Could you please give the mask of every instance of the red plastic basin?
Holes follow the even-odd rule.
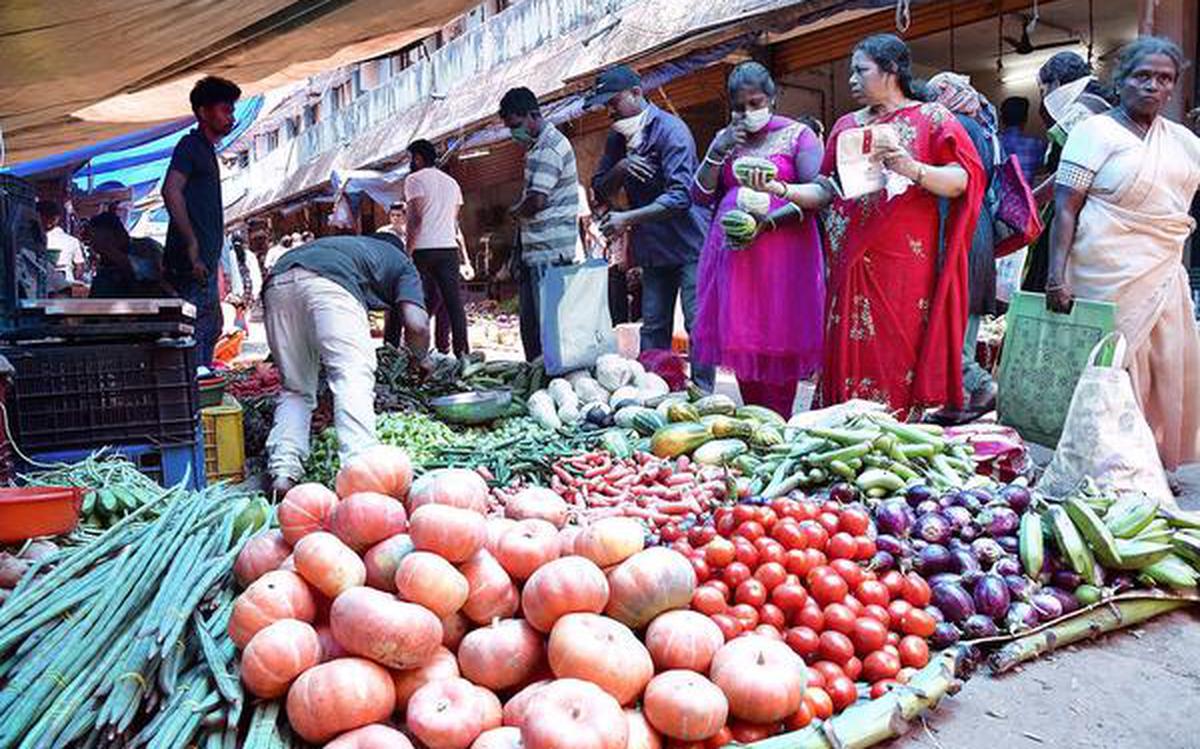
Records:
[[[76,488],[52,487],[22,487],[18,488],[0,488],[0,542],[18,542],[41,536],[59,535],[71,532],[78,523],[84,491]]]

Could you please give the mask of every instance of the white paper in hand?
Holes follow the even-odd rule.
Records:
[[[838,175],[842,196],[848,200],[886,189],[888,200],[902,193],[912,184],[910,180],[886,169],[882,164],[872,160],[872,154],[886,147],[893,146],[899,142],[895,129],[889,124],[881,124],[847,130],[838,137],[837,155]]]

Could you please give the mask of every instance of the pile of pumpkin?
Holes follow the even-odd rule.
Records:
[[[727,642],[710,618],[687,609],[698,581],[690,561],[666,547],[644,548],[644,527],[632,518],[610,517],[583,528],[567,525],[567,503],[547,489],[531,489],[513,497],[503,509],[491,507],[487,485],[472,471],[449,469],[425,474],[413,483],[409,460],[398,448],[381,447],[340,469],[335,492],[314,483],[291,490],[277,509],[278,527],[251,539],[234,567],[244,590],[235,602],[228,633],[241,650],[241,677],[250,692],[264,699],[286,698],[286,715],[293,730],[307,741],[339,749],[412,746],[409,736],[428,749],[658,749],[664,745],[728,744],[732,721],[776,725],[801,709],[806,680],[805,662],[781,641],[750,634]]]

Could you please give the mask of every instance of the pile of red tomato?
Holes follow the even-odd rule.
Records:
[[[690,607],[712,618],[728,640],[750,632],[783,640],[810,665],[805,707],[788,721],[787,730],[796,730],[814,719],[826,719],[864,697],[876,698],[929,662],[928,639],[937,622],[925,608],[930,604],[930,587],[917,573],[892,571],[877,576],[868,563],[876,553],[873,524],[867,511],[858,505],[811,499],[778,498],[767,504],[743,504],[717,509],[709,523],[691,527],[667,526],[660,531],[663,541],[690,558],[699,582]]]

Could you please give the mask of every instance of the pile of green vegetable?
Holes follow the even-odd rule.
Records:
[[[0,610],[0,749],[44,747],[160,747],[168,749],[196,744],[207,747],[239,747],[246,701],[237,675],[234,646],[225,632],[233,604],[232,567],[245,541],[268,521],[270,509],[265,502],[220,486],[199,492],[164,490],[93,539],[64,547],[32,564]],[[110,476],[126,476],[124,468],[112,467]],[[89,489],[114,488],[91,483]]]
[[[40,473],[33,477],[23,477],[27,482],[45,486],[62,486],[86,489],[81,507],[80,520],[83,525],[95,528],[106,528],[125,516],[157,501],[162,495],[162,488],[128,461],[106,459],[103,450],[75,464],[63,464]]]

